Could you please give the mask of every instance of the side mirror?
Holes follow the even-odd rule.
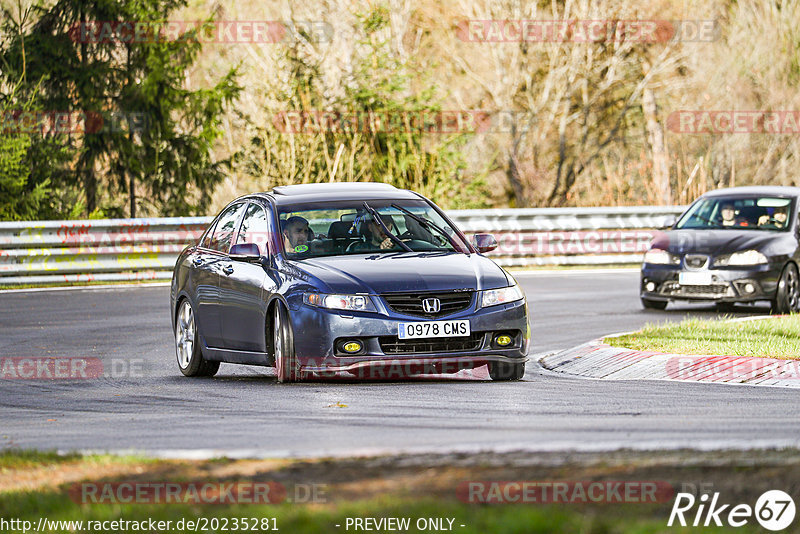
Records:
[[[250,262],[258,262],[261,258],[261,254],[258,245],[251,243],[234,244],[230,249],[229,256],[231,260]]]
[[[675,217],[668,216],[668,217],[663,218],[661,226],[657,229],[662,230],[668,230],[672,228],[677,222],[677,218]]]
[[[496,249],[498,244],[495,238],[492,234],[474,234],[472,241],[473,246],[481,253],[489,252]]]

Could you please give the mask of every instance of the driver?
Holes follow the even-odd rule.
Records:
[[[721,225],[725,226],[733,226],[736,224],[735,215],[735,211],[733,205],[729,203],[726,203],[721,206],[720,212],[722,219]]]
[[[287,252],[296,253],[304,252],[308,250],[309,229],[309,224],[307,220],[302,217],[296,216],[292,216],[285,221],[282,225],[282,231],[285,249]]]
[[[365,234],[367,241],[363,243],[357,243],[351,248],[356,251],[365,250],[373,250],[377,249],[386,250],[396,247],[396,243],[388,236],[381,225],[371,217],[366,220]],[[388,215],[380,215],[381,221],[393,234],[397,235],[397,230],[392,217]]]

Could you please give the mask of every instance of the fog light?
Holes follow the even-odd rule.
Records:
[[[361,351],[363,347],[362,343],[358,341],[347,341],[342,346],[342,350],[347,353],[356,353]]]
[[[747,283],[744,287],[745,292],[750,293],[751,293],[755,292],[755,288],[753,284],[751,283]]]
[[[500,335],[495,338],[495,343],[500,346],[506,346],[510,345],[513,341],[512,337],[508,335],[504,334]]]
[[[651,281],[652,282],[648,282],[645,287],[648,292],[653,292],[655,289],[655,284]]]

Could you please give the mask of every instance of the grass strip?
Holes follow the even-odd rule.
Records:
[[[605,338],[605,342],[612,346],[644,351],[654,351],[670,353],[708,355],[727,355],[743,357],[757,357],[781,359],[800,359],[800,314],[746,321],[687,319],[679,323],[649,324],[639,331],[628,335]]]

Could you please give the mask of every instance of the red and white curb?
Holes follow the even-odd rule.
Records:
[[[538,362],[545,368],[551,371],[597,379],[612,380],[669,380],[695,382],[705,382],[800,388],[800,360],[787,360],[752,357],[672,354],[650,351],[639,351],[611,346],[598,339],[568,350],[543,356]]]

